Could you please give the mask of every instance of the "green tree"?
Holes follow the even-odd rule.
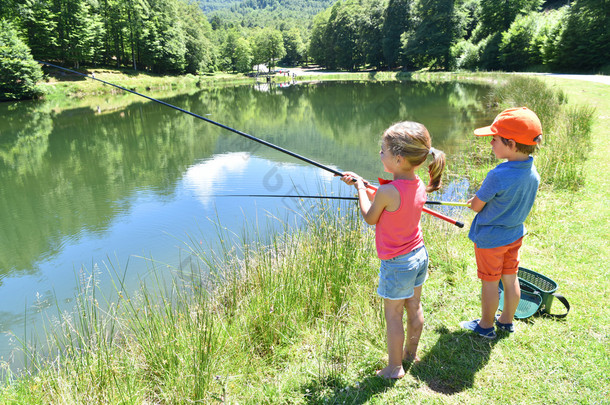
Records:
[[[309,44],[309,54],[315,63],[322,66],[328,66],[332,56],[329,50],[331,47],[329,37],[330,30],[329,23],[331,12],[331,7],[314,16]]]
[[[305,50],[305,46],[303,43],[301,34],[299,29],[295,28],[283,32],[283,36],[284,46],[286,53],[282,60],[283,63],[293,66],[299,64],[303,59]]]
[[[21,24],[26,36],[29,47],[34,58],[41,60],[53,60],[58,58],[58,50],[56,33],[57,25],[56,16],[52,10],[53,5],[51,0],[24,0],[24,3],[20,6]]]
[[[105,35],[104,25],[101,17],[96,11],[95,7],[97,4],[97,0],[87,0],[85,9],[83,11],[83,19],[85,23],[85,27],[83,30],[83,37],[80,46],[79,52],[83,61],[95,64],[102,62],[104,50],[103,45],[103,39]]]
[[[463,0],[463,3],[459,4],[459,7],[463,10],[463,14],[465,18],[465,21],[463,21],[465,33],[464,34],[464,39],[470,39],[476,27],[478,22],[477,17],[479,10],[479,0]]]
[[[442,69],[450,69],[454,67],[455,61],[452,53],[452,49],[462,37],[463,31],[463,23],[465,19],[460,10],[456,8],[455,0],[419,0],[415,6],[417,21],[415,29],[412,34],[404,36],[404,54],[406,65],[418,68],[428,67]]]
[[[568,12],[569,7],[562,7],[562,8],[545,14],[544,21],[537,38],[537,43],[541,45],[542,64],[554,68],[559,65],[559,47],[561,40],[561,35],[564,29],[567,24]]]
[[[401,43],[401,36],[409,29],[411,18],[411,14],[412,0],[390,0],[384,14],[384,19],[382,31],[383,35],[382,49],[386,64],[390,68],[396,67],[399,62]]]
[[[610,65],[610,0],[577,0],[570,9],[567,19],[567,24],[560,37],[557,51],[558,55],[557,62],[557,67],[564,69],[577,69],[583,71],[594,71],[604,66]]]
[[[135,0],[127,0],[125,5],[124,14],[125,16],[129,34],[129,42],[130,58],[133,69],[137,70],[138,66],[141,61],[141,51],[142,43],[141,39],[143,35],[143,18],[148,12],[147,8],[148,4],[147,2]]]
[[[58,57],[66,63],[69,63],[76,67],[82,62],[90,59],[93,52],[92,45],[98,43],[98,36],[100,32],[100,17],[94,13],[93,6],[90,0],[53,0],[53,12],[57,20],[57,44],[59,48]]]
[[[453,52],[456,57],[456,68],[461,69],[477,70],[480,65],[480,57],[479,46],[474,44],[467,40],[463,40],[454,45]]]
[[[220,54],[221,58],[221,67],[223,70],[237,72],[237,40],[241,37],[241,33],[235,29],[231,29],[227,34],[222,45]]]
[[[185,34],[179,17],[177,0],[149,0],[150,12],[143,19],[143,29],[142,62],[154,72],[183,73],[186,65],[186,45]]]
[[[274,69],[276,62],[283,58],[286,53],[286,51],[284,47],[282,33],[278,30],[270,28],[264,28],[256,35],[254,41],[255,55],[255,62],[265,62],[270,69]]]
[[[18,36],[17,30],[9,23],[2,19],[0,22],[0,100],[15,100],[29,98],[33,98],[41,94],[41,90],[36,83],[42,79],[42,71],[39,65],[33,59],[29,48]]]
[[[112,30],[120,12],[116,10],[117,6],[117,0],[99,0],[97,11],[102,20],[104,28],[104,34],[102,40],[102,63],[106,64],[110,64],[113,56],[113,42],[115,30]],[[115,53],[114,62],[116,63],[117,67],[120,66],[120,56]]]
[[[475,41],[477,42],[491,35],[507,31],[513,22],[519,14],[528,14],[532,11],[538,11],[544,0],[512,0],[490,1],[480,0],[478,15],[478,23],[474,33]]]
[[[381,0],[372,0],[365,6],[365,10],[361,20],[360,35],[360,45],[366,64],[379,68],[383,67],[386,63],[383,50],[383,29],[385,18],[385,3]]]
[[[242,37],[237,38],[235,50],[234,52],[235,56],[235,63],[234,70],[241,73],[246,73],[252,71],[253,58],[253,54],[252,49],[248,40]]]
[[[0,19],[4,19],[7,21],[13,21],[15,20],[18,8],[15,0],[0,0]]]
[[[359,0],[348,0],[342,3],[336,3],[331,14],[329,21],[331,46],[333,58],[329,67],[353,70],[364,64],[365,60],[364,56],[362,52],[360,30],[361,29],[364,12],[362,4]]]
[[[502,64],[503,70],[519,71],[536,64],[540,64],[542,60],[540,49],[536,45],[535,41],[538,31],[538,14],[532,13],[526,16],[518,16],[509,29],[502,33],[502,40],[499,46],[500,60]]]
[[[508,30],[519,14],[526,15],[533,11],[539,10],[544,0],[504,0],[502,1],[480,1],[478,11],[475,13],[477,22],[476,27],[472,33],[472,37],[473,43],[477,44],[479,48],[480,58],[480,68],[488,70],[502,69],[502,64],[500,60],[500,47],[502,40],[502,33]]]
[[[212,72],[216,66],[216,51],[210,39],[212,29],[200,7],[194,3],[187,4],[183,2],[180,9],[181,18],[184,23],[186,53],[185,54],[186,64],[185,68],[187,72],[191,73]]]
[[[101,19],[103,26],[103,35],[100,41],[100,49],[102,62],[106,64],[114,63],[117,67],[131,65],[135,71],[142,62],[142,58],[145,54],[147,49],[146,34],[144,30],[144,18],[149,18],[151,10],[148,2],[140,0],[98,0],[97,12]]]

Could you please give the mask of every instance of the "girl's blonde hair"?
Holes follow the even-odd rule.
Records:
[[[392,125],[385,131],[382,137],[382,141],[393,156],[400,156],[407,160],[411,166],[418,166],[424,163],[430,153],[433,159],[428,167],[429,171],[430,181],[426,188],[426,192],[432,192],[439,189],[441,185],[441,179],[445,164],[445,155],[442,151],[432,148],[430,135],[424,125],[416,122],[404,121]]]

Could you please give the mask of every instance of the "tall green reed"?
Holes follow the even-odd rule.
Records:
[[[155,285],[149,287],[144,285],[132,296],[126,292],[121,278],[115,272],[116,297],[103,297],[97,286],[98,270],[88,274],[81,271],[74,312],[60,311],[47,322],[43,343],[26,342],[25,352],[31,362],[27,374],[18,379],[14,374],[13,381],[22,381],[12,389],[23,403],[175,403],[189,402],[205,397],[214,378],[211,373],[215,352],[222,346],[213,314],[209,309],[208,291],[197,287],[201,283],[186,283],[175,277],[165,280],[153,269]]]
[[[272,354],[278,346],[290,344],[304,326],[310,326],[326,316],[333,316],[341,311],[348,300],[351,285],[363,266],[362,248],[371,242],[370,236],[362,228],[362,223],[349,218],[353,211],[340,206],[321,203],[317,210],[305,209],[303,229],[276,233],[267,244],[250,242],[241,259],[231,259],[222,264],[224,274],[230,272],[235,275],[230,281],[217,286],[214,300],[219,311],[233,325],[248,333],[241,338],[243,350],[263,357]]]

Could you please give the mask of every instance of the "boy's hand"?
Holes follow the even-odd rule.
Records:
[[[479,212],[483,209],[486,204],[487,203],[481,200],[475,195],[475,196],[468,200],[467,202],[472,210],[478,213]]]

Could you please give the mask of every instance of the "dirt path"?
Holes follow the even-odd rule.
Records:
[[[341,73],[346,73],[348,72],[332,71],[317,67],[313,67],[303,68],[297,67],[295,68],[283,68],[290,72],[290,75],[295,74],[298,76],[308,75],[306,76],[317,75],[334,74]]]
[[[568,74],[546,73],[517,73],[520,74],[534,75],[555,77],[567,79],[580,80],[600,83],[610,85],[610,76],[600,75],[588,75]]]

